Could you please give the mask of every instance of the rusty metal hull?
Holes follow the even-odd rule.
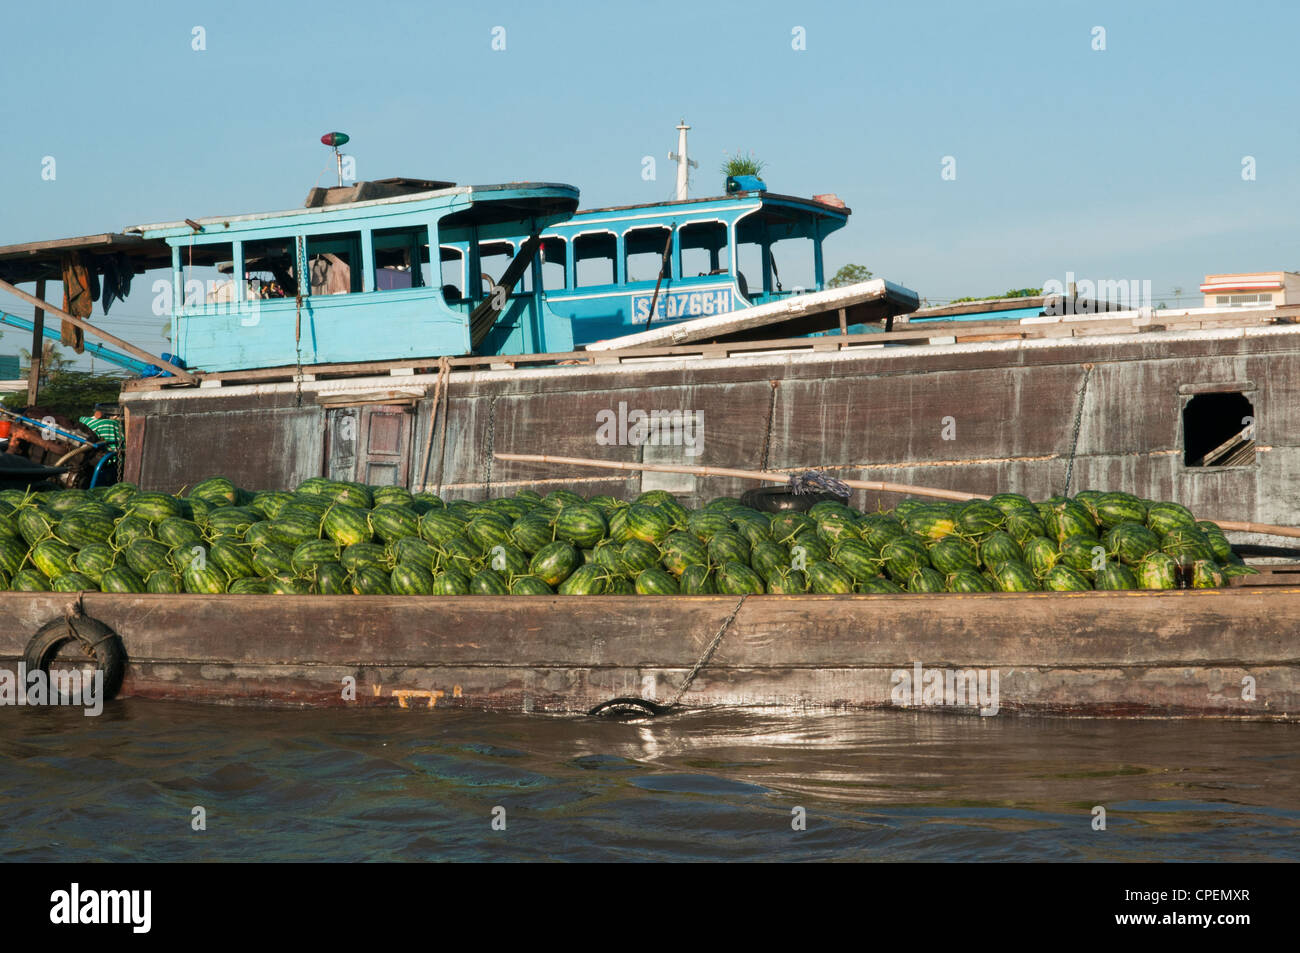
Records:
[[[1300,715],[1300,655],[1293,624],[1300,615],[1300,587],[1203,591],[750,597],[741,605],[712,659],[682,701],[689,706],[769,706],[807,710],[898,706],[901,674],[938,669],[997,672],[1000,711],[1081,716],[1210,717],[1285,721]],[[538,712],[581,712],[619,695],[667,701],[733,611],[738,597],[388,597],[128,595],[85,593],[82,610],[120,633],[129,658],[123,696],[234,704],[323,707],[383,705],[435,709],[451,706]],[[0,667],[14,669],[32,632],[63,613],[75,596],[53,593],[0,593]]]

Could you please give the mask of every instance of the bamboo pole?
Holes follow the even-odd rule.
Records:
[[[35,297],[5,281],[0,280],[0,289],[8,292],[49,314],[68,322],[95,336],[103,339],[138,358],[157,365],[169,371],[180,380],[189,383],[194,383],[195,379],[192,374],[162,359],[79,318],[73,316]]]
[[[678,473],[702,476],[721,476],[783,484],[788,483],[791,475],[775,472],[713,467],[665,464],[631,463],[572,457],[497,452],[494,457],[501,460],[583,466],[628,471],[649,471]],[[981,495],[899,483],[845,479],[840,481],[851,488],[961,501],[986,498]],[[1300,528],[1251,522],[1216,520],[1209,520],[1224,530],[1300,539]]]

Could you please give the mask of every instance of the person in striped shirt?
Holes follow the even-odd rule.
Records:
[[[107,416],[103,405],[96,405],[91,416],[84,416],[79,418],[79,422],[94,433],[100,442],[104,443],[110,451],[120,452],[124,440],[122,424],[117,419]]]

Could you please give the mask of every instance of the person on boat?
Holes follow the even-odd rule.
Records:
[[[78,418],[80,423],[92,432],[114,457],[117,471],[120,475],[122,464],[122,449],[124,442],[124,431],[120,421],[107,413],[109,406],[102,404],[96,404],[91,415]]]

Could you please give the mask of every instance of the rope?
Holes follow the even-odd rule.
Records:
[[[768,412],[767,422],[759,470],[767,470],[768,466],[775,407],[776,397],[780,382],[779,380],[768,381],[771,388]]]
[[[444,356],[439,359],[438,374],[435,384],[430,420],[418,473],[419,491],[423,491],[427,489],[429,463],[434,437],[435,427],[438,421],[438,410],[449,372],[450,363],[448,357]]]
[[[1071,441],[1070,451],[1062,496],[1068,496],[1072,479],[1072,475],[1081,425],[1081,420],[1084,403],[1089,381],[1094,365],[1090,364],[1083,364],[1084,372],[1078,394]]]

